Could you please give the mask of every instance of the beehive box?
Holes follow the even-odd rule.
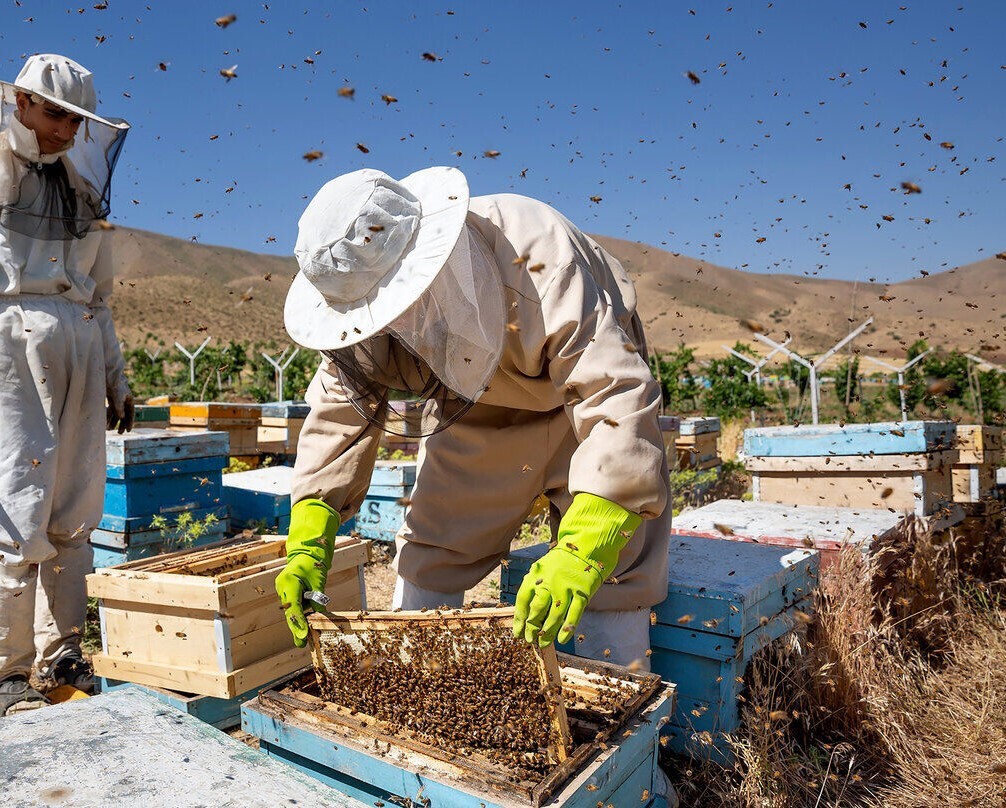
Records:
[[[906,517],[902,514],[884,509],[784,505],[773,503],[732,500],[720,500],[698,508],[687,510],[675,516],[671,530],[672,536],[699,536],[707,538],[746,542],[791,549],[816,549],[820,554],[822,572],[834,566],[842,547],[853,546],[866,555],[877,540],[891,534]],[[964,519],[963,509],[955,508],[951,513],[923,518],[930,529],[941,530]]]
[[[723,735],[738,730],[740,723],[740,699],[746,668],[757,652],[803,625],[799,618],[813,611],[812,593],[817,587],[819,556],[814,550],[781,548],[695,537],[673,536],[669,548],[668,598],[651,610],[651,670],[677,685],[678,706],[667,729],[668,746],[678,753],[725,762],[731,757]]]
[[[259,452],[295,455],[301,431],[310,408],[305,402],[284,401],[261,404],[261,414],[257,434]]]
[[[416,463],[412,461],[377,461],[366,497],[355,517],[355,531],[363,538],[387,542],[393,542],[398,531],[404,520],[416,478]]]
[[[55,708],[23,712],[0,721],[0,780],[4,785],[3,803],[6,807],[56,805],[84,808],[111,806],[158,808],[198,808],[202,806],[302,806],[316,808],[374,808],[372,803],[363,803],[343,795],[261,754],[201,721],[170,708],[136,687],[63,704]]]
[[[677,467],[682,469],[689,468],[697,470],[703,470],[719,466],[721,462],[718,452],[718,440],[721,429],[719,417],[694,417],[681,420],[679,429],[680,434],[675,443],[677,454]]]
[[[746,430],[744,440],[745,467],[752,473],[752,492],[754,500],[786,504],[868,508],[886,508],[926,516],[950,507],[952,503],[952,468],[957,459],[954,423],[947,421],[918,421],[914,422],[758,428]]]
[[[958,458],[952,470],[954,502],[971,506],[996,497],[996,470],[1003,460],[1002,427],[982,425],[957,425],[957,440]]]
[[[135,408],[135,423],[143,427],[150,428],[168,428],[170,423],[169,410],[169,406],[165,405],[137,405]]]
[[[594,808],[597,804],[649,808],[667,805],[653,793],[662,775],[657,765],[658,734],[674,707],[673,688],[663,685],[657,676],[631,673],[623,668],[560,655],[560,674],[575,744],[571,757],[535,782],[475,755],[449,754],[435,746],[424,744],[374,719],[322,700],[314,676],[294,677],[282,686],[266,691],[242,708],[242,729],[260,739],[260,750],[286,762],[366,804],[433,806],[440,808],[523,808],[546,805],[561,808]],[[489,727],[506,725],[505,706],[488,708],[483,719]]]
[[[170,417],[171,429],[194,432],[209,430],[227,432],[230,439],[230,455],[236,457],[255,456],[258,452],[258,428],[260,416],[260,405],[213,402],[183,402],[170,404]]]
[[[309,664],[308,650],[294,647],[273,585],[286,560],[285,538],[236,538],[213,546],[133,562],[87,575],[88,595],[99,599],[103,651],[92,658],[98,676],[201,695],[231,698]],[[369,543],[351,538],[338,539],[326,589],[334,607],[352,609],[364,606],[362,568],[368,557]]]
[[[669,467],[675,467],[677,460],[676,440],[679,438],[679,430],[681,419],[676,416],[658,416],[658,423],[667,456]]]
[[[237,530],[252,529],[261,532],[267,529],[284,534],[288,531],[290,522],[293,468],[289,466],[269,466],[263,468],[224,475],[222,492],[223,500],[229,508],[232,526]]]
[[[223,432],[181,433],[170,430],[140,428],[125,434],[106,432],[106,480],[103,513],[97,529],[92,532],[90,542],[95,548],[95,565],[105,566],[150,556],[174,547],[178,542],[192,540],[197,544],[221,539],[228,529],[227,512],[221,501],[221,469],[227,464],[228,436]],[[186,519],[204,521],[212,514],[214,520],[202,535],[196,536],[175,528],[182,513]],[[162,531],[153,524],[158,517],[169,523]]]

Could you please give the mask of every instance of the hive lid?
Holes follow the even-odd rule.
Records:
[[[744,455],[749,456],[782,457],[787,456],[800,457],[838,455],[876,454],[883,455],[952,450],[955,445],[956,425],[950,421],[911,421],[837,425],[839,424],[786,426],[747,429],[744,433]]]
[[[229,451],[229,434],[222,431],[176,431],[168,429],[135,428],[132,432],[121,434],[111,431],[106,432],[106,461],[109,466],[162,462],[205,457],[227,456]]]

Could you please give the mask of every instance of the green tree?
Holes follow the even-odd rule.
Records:
[[[691,367],[695,361],[694,350],[681,344],[674,352],[661,354],[655,351],[649,361],[651,371],[661,387],[663,401],[665,408],[672,412],[693,411],[696,407],[696,403],[699,392],[699,386],[692,372]]]
[[[767,397],[763,389],[745,374],[751,370],[751,366],[735,356],[731,355],[724,358],[710,360],[705,373],[709,382],[709,386],[702,395],[703,412],[723,418],[736,418],[745,416],[752,410],[760,409],[767,404]],[[755,355],[750,346],[738,342],[734,347],[735,351],[749,355]]]

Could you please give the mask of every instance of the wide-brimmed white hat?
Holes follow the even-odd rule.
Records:
[[[120,119],[107,119],[95,113],[97,102],[92,73],[74,60],[55,54],[38,54],[28,58],[14,82],[1,81],[3,100],[9,103],[16,103],[16,92],[22,92],[38,95],[61,108],[117,129],[129,129],[129,124]]]
[[[418,299],[437,276],[456,246],[468,212],[469,192],[464,173],[452,167],[435,167],[418,171],[399,181],[378,170],[364,169],[335,178],[321,188],[301,216],[295,252],[300,268],[287,295],[284,314],[287,331],[298,344],[319,351],[351,346],[380,332]]]

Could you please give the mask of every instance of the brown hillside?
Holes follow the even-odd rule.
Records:
[[[886,285],[739,271],[641,244],[607,237],[596,238],[628,268],[638,288],[639,306],[651,347],[666,349],[683,342],[696,348],[700,356],[723,355],[722,344],[752,338],[740,320],[754,321],[776,339],[790,331],[794,350],[810,352],[823,350],[871,314],[876,325],[856,343],[861,352],[898,359],[905,347],[923,335],[932,344],[980,352],[994,362],[1006,359],[1006,312],[998,301],[1006,298],[1006,262],[993,258],[902,283]],[[149,331],[169,343],[197,344],[208,334],[219,340],[287,341],[282,325],[283,301],[297,265],[292,259],[194,243],[143,231],[120,228],[113,230],[120,281],[113,304],[120,335],[130,346],[140,343]]]

